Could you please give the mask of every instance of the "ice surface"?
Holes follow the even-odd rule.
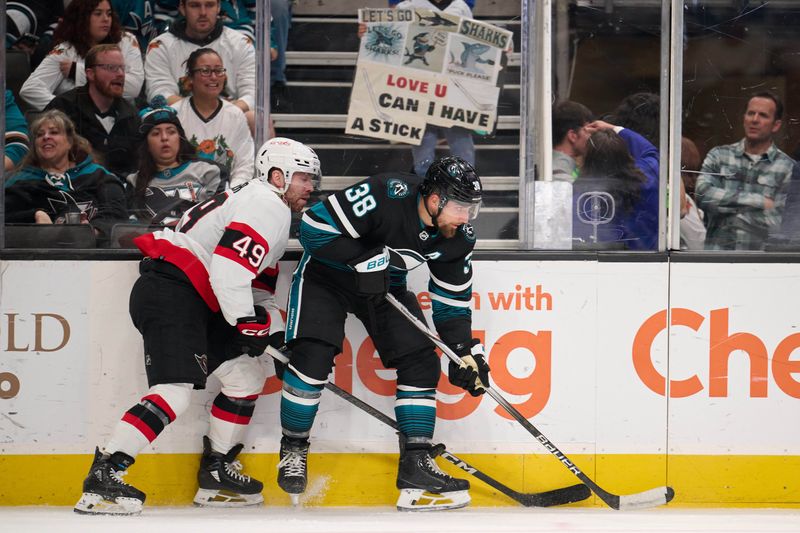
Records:
[[[567,531],[616,533],[645,532],[704,533],[740,533],[800,532],[800,509],[698,509],[664,508],[624,512],[596,508],[588,509],[566,508],[555,509],[513,508],[492,509],[476,508],[430,513],[401,513],[386,507],[364,508],[309,508],[264,507],[241,509],[207,509],[188,507],[146,507],[142,515],[134,517],[92,516],[77,515],[68,507],[0,507],[0,532],[44,531],[63,533],[70,532],[155,533],[159,532],[260,533],[437,533],[456,532],[460,533],[563,532]]]

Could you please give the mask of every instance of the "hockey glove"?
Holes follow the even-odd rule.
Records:
[[[466,390],[473,396],[478,396],[484,393],[489,383],[488,379],[490,368],[485,360],[485,351],[483,346],[478,339],[472,339],[471,343],[467,343],[456,346],[454,350],[459,356],[465,364],[465,366],[460,366],[451,361],[449,364],[448,376],[451,383]]]
[[[355,272],[356,276],[355,282],[357,294],[375,303],[380,302],[385,296],[389,288],[389,267],[390,259],[387,247],[378,247],[372,249],[349,263]]]
[[[282,381],[284,371],[291,357],[291,352],[288,348],[285,342],[285,332],[281,331],[269,335],[269,344],[266,349],[266,353],[272,357],[276,375],[278,379]]]
[[[265,309],[261,306],[255,306],[255,316],[239,318],[236,325],[237,333],[228,345],[228,357],[234,357],[238,354],[245,354],[255,357],[259,356],[264,352],[269,342],[269,330],[271,321],[269,316]]]

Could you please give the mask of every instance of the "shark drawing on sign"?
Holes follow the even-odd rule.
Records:
[[[430,42],[427,31],[413,36],[413,51],[409,52],[407,49],[404,56],[408,58],[405,62],[404,60],[404,65],[408,65],[415,60],[421,60],[427,67],[429,64],[426,57],[428,53],[432,52],[436,48]]]
[[[451,61],[454,65],[458,66],[467,71],[483,73],[483,70],[476,65],[481,64],[495,65],[494,60],[481,58],[483,54],[490,50],[490,46],[478,43],[467,43],[461,42],[464,49],[460,56],[460,62],[455,61],[455,58],[451,52]]]
[[[383,28],[379,26],[372,29],[375,35],[374,44],[377,46],[384,45],[390,47],[394,46],[394,37],[387,31]]]
[[[435,12],[430,15],[432,16],[424,17],[418,12],[415,12],[420,21],[419,24],[421,26],[440,26],[449,27],[456,26],[456,23],[442,16]]]

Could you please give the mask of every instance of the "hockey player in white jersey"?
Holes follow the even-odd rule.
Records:
[[[284,324],[274,299],[278,263],[287,245],[292,212],[303,210],[320,178],[320,161],[311,148],[287,138],[273,138],[264,144],[256,155],[257,178],[217,195],[186,212],[174,230],[166,229],[138,237],[135,242],[145,256],[140,265],[140,275],[131,292],[130,315],[144,339],[144,363],[150,388],[141,400],[123,415],[105,446],[97,449],[75,512],[91,514],[139,514],[146,494],[121,480],[137,455],[189,406],[191,390],[205,388],[207,376],[212,373],[223,385],[212,405],[208,435],[204,437],[195,504],[211,506],[255,505],[263,502],[262,483],[243,473],[236,456],[244,446],[239,442],[252,416],[258,395],[267,376],[261,356],[268,344],[283,345]]]

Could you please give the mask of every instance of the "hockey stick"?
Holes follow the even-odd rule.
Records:
[[[440,455],[454,465],[477,478],[514,500],[527,507],[547,507],[572,503],[584,500],[592,494],[584,484],[578,484],[562,488],[536,493],[521,493],[510,488],[489,476],[456,456],[445,450],[443,445],[437,445],[433,449],[442,449]],[[338,396],[396,430],[399,428],[396,421],[387,415],[329,381],[324,387]]]
[[[545,436],[518,411],[498,392],[486,384],[486,393],[490,396],[514,418],[545,447],[548,451],[554,455],[579,479],[610,507],[616,510],[627,510],[651,507],[668,503],[673,499],[675,494],[673,489],[667,486],[659,487],[631,495],[616,495],[603,489],[583,472]],[[414,315],[391,294],[387,294],[386,299],[436,345],[450,360],[461,366],[466,365],[428,326]]]

